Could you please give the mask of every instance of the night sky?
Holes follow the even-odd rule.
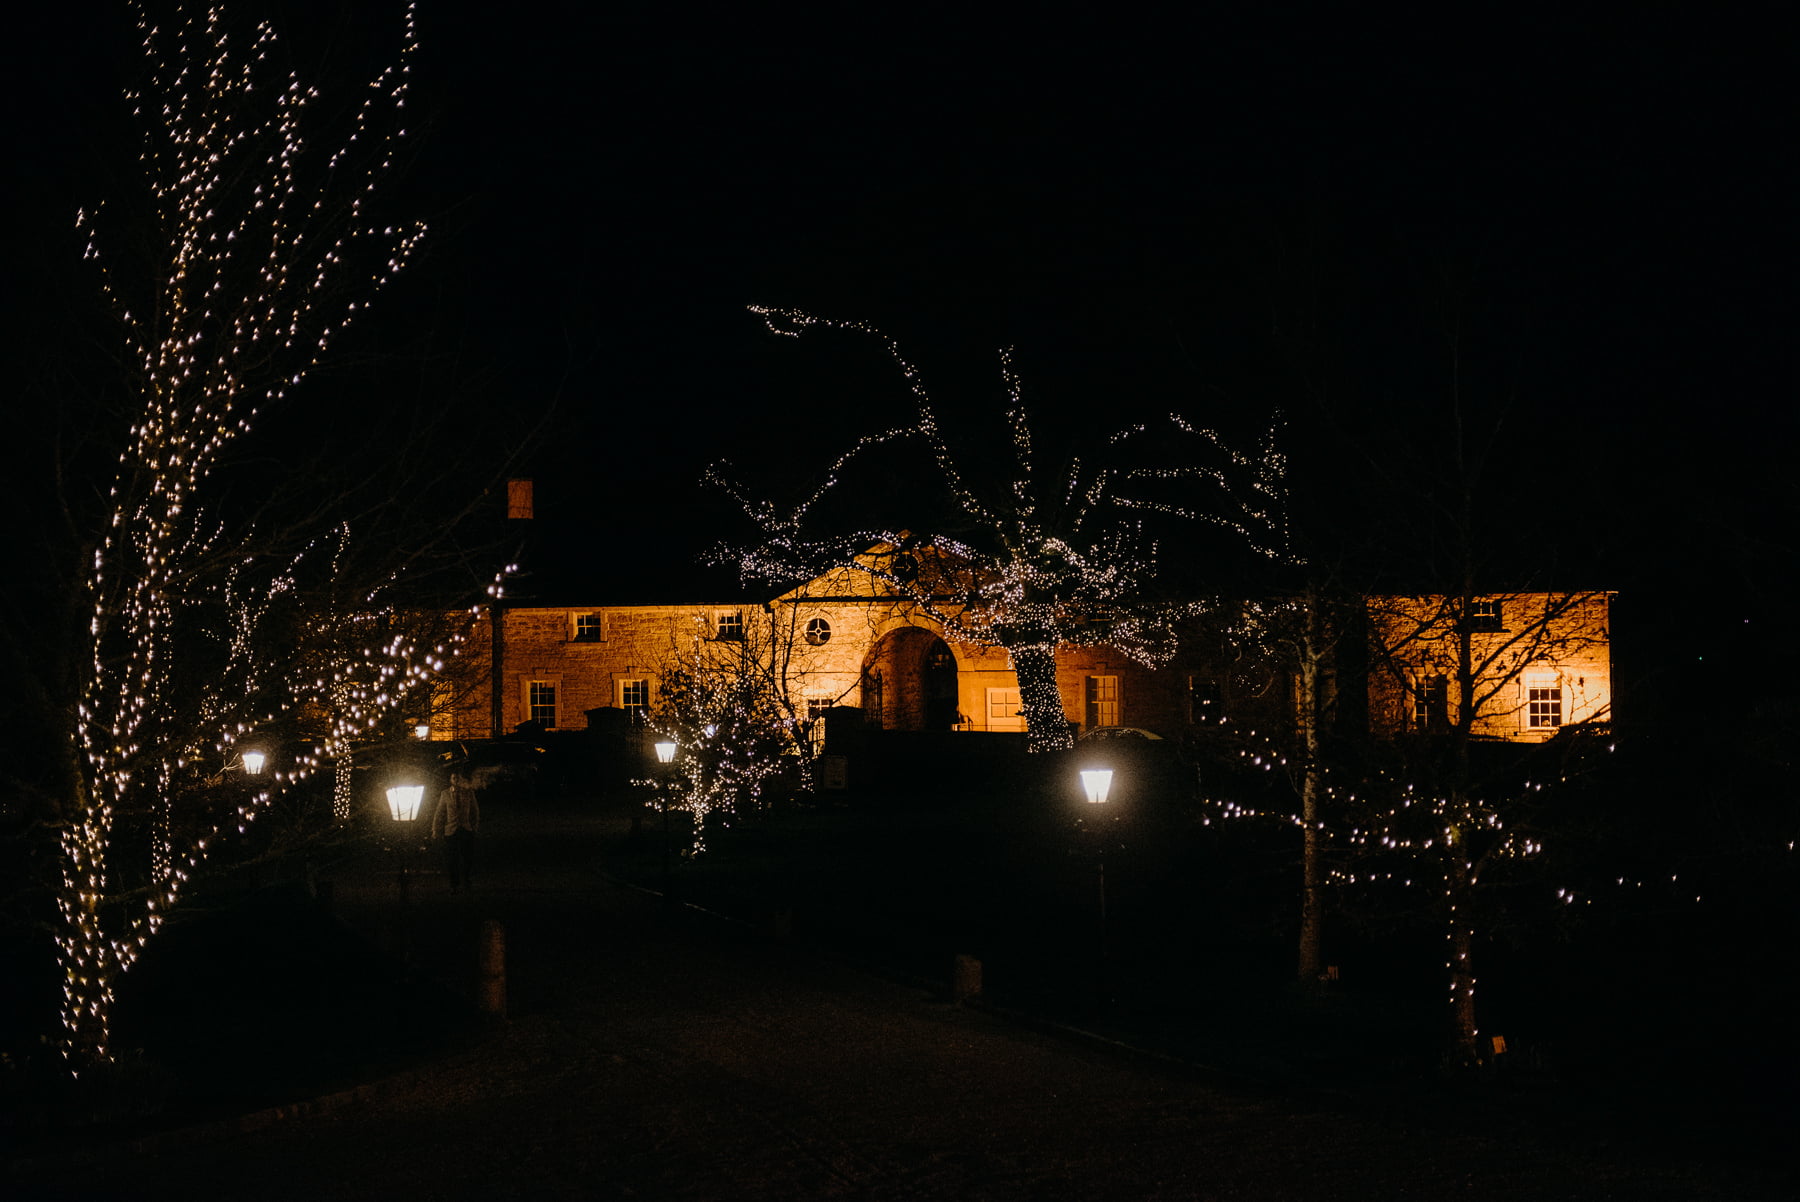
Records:
[[[1792,40],[1751,16],[1535,16],[1516,6],[1446,24],[1413,20],[1052,15],[1041,7],[979,18],[909,6],[807,15],[787,8],[427,3],[420,7],[419,158],[393,196],[433,223],[432,245],[314,387],[330,438],[355,438],[354,419],[401,397],[452,418],[472,476],[494,473],[498,448],[523,445],[514,472],[538,479],[542,542],[566,562],[536,585],[545,599],[675,600],[720,587],[691,572],[694,554],[733,528],[728,506],[697,483],[706,464],[725,455],[772,488],[806,478],[861,433],[890,424],[905,396],[876,345],[845,336],[775,339],[743,306],[762,302],[873,322],[901,340],[946,412],[995,417],[995,347],[1011,343],[1039,420],[1070,440],[1174,410],[1232,431],[1255,430],[1277,406],[1288,413],[1298,489],[1328,543],[1342,524],[1410,508],[1396,482],[1429,471],[1447,421],[1453,327],[1466,411],[1502,431],[1490,502],[1527,530],[1562,583],[1690,595],[1723,570],[1767,603],[1782,595],[1792,559],[1794,101]],[[131,151],[117,93],[134,65],[124,6],[94,4],[23,18],[6,63],[14,88],[8,253],[21,463],[43,462],[42,435],[85,389],[105,388],[104,331],[72,232],[73,207],[130,187]],[[393,43],[386,5],[275,4],[306,77],[342,92]]]

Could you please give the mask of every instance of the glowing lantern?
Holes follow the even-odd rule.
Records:
[[[266,761],[266,756],[262,751],[246,750],[241,755],[243,770],[248,775],[260,775],[263,771]]]
[[[412,822],[417,818],[424,792],[424,785],[400,784],[387,789],[386,794],[392,818],[398,822]]]
[[[658,761],[665,764],[673,762],[677,748],[677,743],[673,741],[661,741],[654,745]]]
[[[430,738],[430,724],[427,722],[419,722],[414,727],[414,736],[422,741]]]
[[[1112,769],[1087,769],[1080,772],[1088,803],[1095,804],[1106,803],[1113,774]]]

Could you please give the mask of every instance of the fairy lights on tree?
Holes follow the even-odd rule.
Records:
[[[752,639],[711,640],[703,631],[694,638],[692,652],[677,650],[660,669],[657,697],[644,726],[652,742],[669,740],[678,744],[669,779],[644,783],[657,785],[657,805],[690,813],[693,819],[691,854],[704,852],[706,824],[711,816],[755,810],[762,801],[765,789],[797,751],[795,726],[770,685],[767,649]]]
[[[1006,650],[1018,679],[1031,749],[1044,752],[1072,745],[1055,671],[1059,648],[1105,645],[1148,667],[1166,662],[1175,651],[1178,622],[1198,609],[1194,603],[1157,600],[1158,549],[1145,518],[1173,518],[1228,530],[1248,548],[1274,560],[1286,559],[1285,460],[1274,444],[1274,429],[1253,455],[1236,451],[1215,433],[1173,415],[1166,426],[1121,429],[1105,441],[1100,460],[1048,464],[1037,450],[1011,350],[999,353],[1010,459],[969,464],[953,450],[919,373],[891,338],[863,322],[823,319],[797,310],[751,307],[776,334],[795,337],[817,327],[867,334],[880,342],[909,385],[914,407],[911,422],[861,440],[832,464],[818,488],[789,508],[752,496],[717,466],[707,478],[728,491],[760,531],[756,545],[718,547],[714,560],[736,564],[746,577],[790,583],[848,566],[865,572],[941,626],[948,638]],[[853,480],[860,460],[876,447],[897,442],[916,444],[955,509],[959,537],[874,528],[826,531],[814,517],[822,502]],[[1157,463],[1132,462],[1154,441]]]
[[[416,40],[408,8],[398,62],[374,77],[336,146],[311,145],[307,119],[319,93],[273,66],[276,32],[264,22],[243,39],[216,5],[159,25],[137,10],[150,79],[127,98],[143,124],[142,166],[154,208],[154,275],[143,292],[120,279],[101,252],[101,211],[77,217],[105,295],[122,322],[138,407],[119,457],[102,525],[86,554],[86,644],[72,730],[73,794],[62,832],[58,951],[64,977],[63,1048],[74,1071],[108,1058],[115,989],[213,852],[308,776],[378,726],[454,652],[454,641],[423,639],[395,614],[396,573],[353,573],[346,562],[347,529],[269,538],[205,485],[262,412],[291,396],[330,345],[415,252],[425,228],[377,221],[370,204],[397,151]],[[311,707],[331,715],[320,748],[258,776],[233,779],[223,770],[252,731]]]
[[[1373,739],[1351,749],[1340,740],[1327,752],[1316,738],[1297,742],[1284,729],[1244,729],[1220,738],[1216,749],[1245,772],[1208,790],[1203,800],[1221,817],[1270,819],[1299,826],[1330,866],[1326,878],[1337,888],[1428,890],[1443,924],[1447,997],[1446,1061],[1461,1066],[1481,1059],[1474,953],[1491,887],[1520,880],[1519,868],[1543,858],[1546,814],[1561,788],[1613,747],[1603,724],[1611,717],[1607,691],[1578,673],[1607,671],[1606,592],[1479,594],[1458,595],[1366,598]],[[1305,615],[1298,600],[1272,606],[1262,622],[1277,641]],[[1284,788],[1258,789],[1251,782],[1259,775],[1311,795],[1297,812],[1278,799]],[[1570,906],[1591,899],[1566,885],[1554,890],[1557,903]]]

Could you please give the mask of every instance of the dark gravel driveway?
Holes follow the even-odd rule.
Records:
[[[498,917],[507,933],[512,1018],[500,1029],[420,1065],[286,1116],[204,1125],[126,1146],[47,1154],[22,1164],[12,1197],[435,1198],[881,1199],[1212,1198],[1738,1199],[1793,1196],[1791,1186],[1756,1168],[1655,1162],[1640,1153],[1469,1126],[1453,1116],[1375,1114],[1343,1098],[1294,1097],[1021,1026],[699,914],[665,915],[657,899],[609,880],[595,870],[605,822],[571,811],[489,814],[478,890],[452,898],[434,873],[416,877],[407,923],[397,922],[393,877],[376,873],[338,883],[339,914],[456,988],[466,987],[480,921]]]

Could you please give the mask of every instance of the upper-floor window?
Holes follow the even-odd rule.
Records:
[[[831,626],[825,618],[815,617],[807,621],[804,632],[807,643],[816,646],[822,645],[828,642],[832,635]]]
[[[604,640],[604,631],[602,615],[595,613],[580,613],[573,616],[571,637],[574,642],[598,642]]]
[[[1470,601],[1468,615],[1468,629],[1475,631],[1500,631],[1504,629],[1502,602],[1496,599],[1478,599]]]
[[[744,621],[741,612],[732,611],[720,613],[717,618],[717,638],[721,640],[740,641],[744,638]]]

